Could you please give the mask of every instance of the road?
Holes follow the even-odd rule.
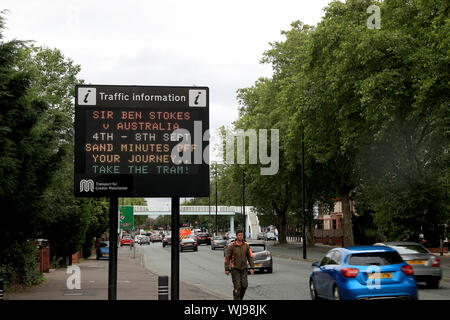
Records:
[[[274,257],[274,269],[272,274],[262,273],[255,273],[255,276],[248,275],[249,285],[245,298],[249,300],[310,300],[308,285],[309,276],[311,272],[311,263],[283,258]],[[222,250],[211,250],[209,246],[201,245],[196,253],[189,251],[180,253],[180,280],[190,283],[210,291],[223,298],[231,300],[233,288],[230,277],[226,276],[224,272],[224,256]],[[164,249],[160,243],[153,243],[149,245],[140,246],[138,250],[144,253],[145,267],[160,275],[170,275],[170,269],[171,247],[167,245]],[[424,285],[418,284],[420,300],[450,300],[450,283],[442,281],[439,289],[429,289]]]

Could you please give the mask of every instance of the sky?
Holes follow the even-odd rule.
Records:
[[[280,31],[290,29],[290,24],[298,19],[306,24],[316,25],[323,15],[323,9],[332,0],[229,0],[225,1],[205,0],[126,1],[106,0],[2,0],[0,10],[7,9],[5,39],[33,40],[35,45],[58,49],[66,56],[82,67],[78,77],[87,83],[115,85],[208,86],[210,91],[210,131],[212,135],[210,145],[215,145],[216,129],[223,125],[229,127],[238,116],[238,104],[235,90],[252,86],[260,77],[270,77],[272,73],[271,66],[259,63],[263,53],[270,48],[270,43],[285,40]],[[151,204],[167,204],[168,199],[151,198]]]

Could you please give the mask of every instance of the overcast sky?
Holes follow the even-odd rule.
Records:
[[[218,1],[212,0],[168,1],[64,0],[1,0],[0,9],[7,9],[5,39],[34,40],[36,45],[60,49],[65,56],[81,66],[79,77],[87,83],[117,85],[204,86],[210,87],[210,126],[212,135],[222,125],[229,126],[238,116],[238,107],[235,90],[251,86],[260,77],[271,77],[271,66],[259,64],[263,52],[270,48],[269,43],[284,40],[280,30],[289,30],[291,22],[298,20],[311,25],[317,24],[323,15],[323,9],[331,0],[237,0]]]

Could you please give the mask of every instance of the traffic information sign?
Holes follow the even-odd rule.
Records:
[[[190,196],[194,197],[209,196],[209,89],[205,87],[120,86],[94,85],[77,85],[75,95],[75,195],[82,197],[131,197],[136,196],[157,197]]]

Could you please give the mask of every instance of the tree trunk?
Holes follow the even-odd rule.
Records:
[[[313,246],[315,243],[315,239],[314,235],[315,227],[313,220],[311,220],[307,225],[307,246]]]
[[[354,246],[354,241],[352,223],[352,213],[350,209],[350,201],[349,194],[348,192],[344,192],[341,194],[342,198],[343,222],[343,246],[346,247],[350,246]]]
[[[307,246],[313,246],[315,243],[314,232],[315,228],[314,221],[314,204],[310,202],[308,202],[307,207],[307,226]]]
[[[286,238],[287,230],[287,219],[286,217],[287,209],[285,210],[277,211],[277,217],[279,229],[278,232],[278,240],[280,244],[286,244],[287,242]]]

